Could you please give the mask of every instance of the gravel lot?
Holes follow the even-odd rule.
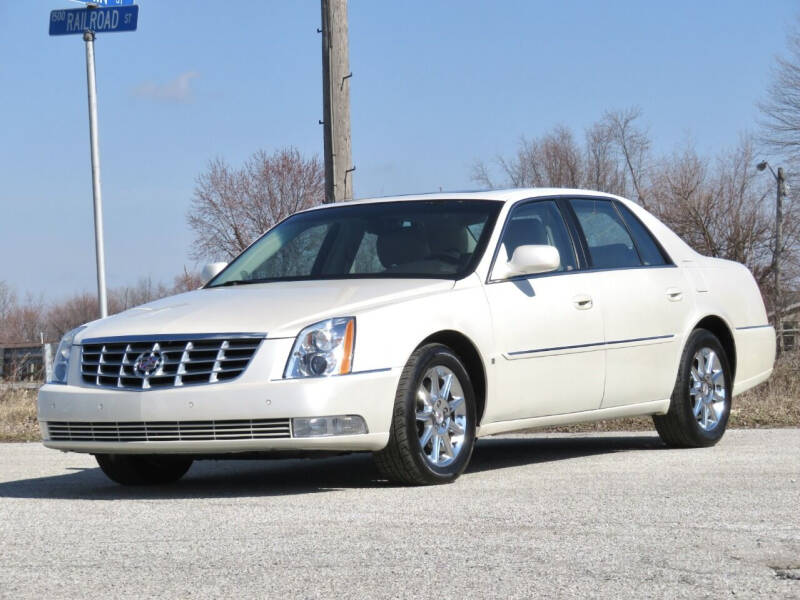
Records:
[[[178,485],[157,489],[125,489],[106,481],[90,456],[57,453],[34,444],[0,444],[0,598],[105,597],[335,597],[339,598],[424,597],[800,598],[800,429],[730,431],[715,449],[673,451],[663,448],[655,435],[623,433],[503,436],[479,441],[469,472],[453,485],[433,488],[399,488],[380,481],[368,455],[313,460],[201,462]]]

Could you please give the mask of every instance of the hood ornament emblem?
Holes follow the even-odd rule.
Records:
[[[162,368],[163,364],[163,356],[159,351],[156,350],[144,352],[137,357],[133,365],[133,371],[135,375],[144,378],[149,377]]]

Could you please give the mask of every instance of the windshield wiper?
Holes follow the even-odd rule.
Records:
[[[217,284],[210,286],[210,288],[231,286],[252,284],[255,283],[259,283],[264,280],[230,280],[223,283]]]

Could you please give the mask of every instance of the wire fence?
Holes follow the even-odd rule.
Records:
[[[34,345],[15,345],[0,347],[0,384],[7,386],[27,387],[41,385],[47,378],[52,360],[54,345],[49,343]]]

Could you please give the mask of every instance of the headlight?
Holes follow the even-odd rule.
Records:
[[[66,333],[63,337],[60,342],[53,362],[52,373],[49,383],[66,384],[69,370],[69,361],[71,349],[75,336],[87,326],[81,326]]]
[[[346,374],[351,371],[355,338],[355,317],[344,317],[331,319],[314,324],[302,330],[296,340],[288,360],[284,375],[285,378],[318,377]]]

